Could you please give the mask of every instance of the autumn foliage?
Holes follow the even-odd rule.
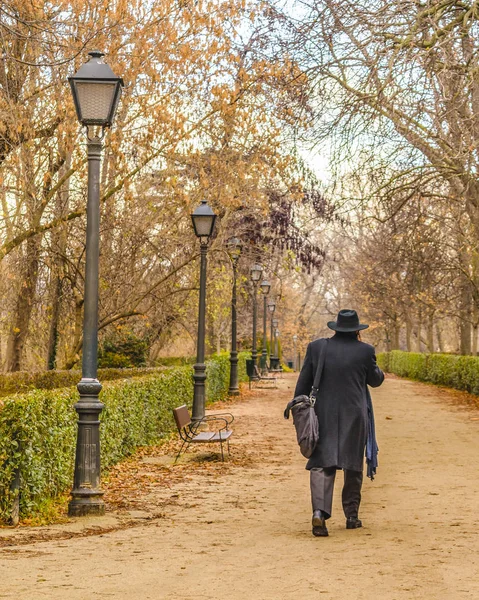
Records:
[[[85,61],[87,50],[101,48],[114,72],[124,77],[125,89],[114,126],[105,139],[101,177],[101,237],[100,335],[107,336],[129,331],[147,340],[151,362],[178,331],[192,335],[197,282],[196,245],[188,214],[204,196],[220,216],[217,239],[212,248],[211,268],[223,273],[225,291],[230,283],[230,270],[224,271],[223,239],[236,232],[244,214],[251,213],[263,220],[269,214],[272,190],[295,202],[304,197],[299,165],[285,144],[293,129],[308,121],[304,92],[305,78],[291,59],[272,60],[266,40],[269,32],[262,3],[232,0],[183,0],[63,2],[7,0],[0,15],[3,51],[0,67],[0,196],[2,215],[0,230],[1,283],[1,361],[8,372],[26,368],[70,368],[78,363],[82,342],[86,183],[85,137],[78,124],[66,79]],[[211,345],[219,332],[210,330]]]

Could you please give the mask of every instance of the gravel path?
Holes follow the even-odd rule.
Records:
[[[337,486],[329,538],[312,538],[308,477],[294,439],[293,425],[281,417],[286,402],[291,398],[296,376],[286,375],[277,390],[258,390],[228,407],[236,416],[231,460],[224,464],[207,459],[206,454],[189,453],[179,467],[171,467],[172,446],[148,452],[122,466],[111,476],[106,497],[112,507],[107,517],[37,529],[0,531],[0,598],[21,600],[107,598],[143,600],[179,600],[209,598],[224,600],[307,600],[312,599],[351,600],[452,600],[479,599],[478,536],[479,478],[479,411],[456,405],[455,396],[422,384],[392,378],[373,393],[380,450],[377,480],[364,482],[361,515],[364,526],[361,530],[346,530]]]

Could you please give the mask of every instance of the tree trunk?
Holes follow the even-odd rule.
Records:
[[[412,326],[409,318],[407,315],[406,320],[406,348],[408,352],[411,352],[411,347],[412,349],[411,342]]]
[[[421,353],[422,349],[421,345],[422,327],[422,319],[423,315],[421,307],[418,309],[417,322],[415,334],[416,336],[416,351],[420,353]]]
[[[472,306],[469,282],[463,282],[460,299],[459,314],[459,323],[460,345],[460,354],[467,355],[471,353],[471,332],[472,328],[471,317],[471,312]]]
[[[67,245],[67,226],[52,234],[52,243],[58,246],[57,256],[54,262],[52,273],[51,310],[51,318],[49,328],[49,336],[47,350],[47,370],[51,370],[55,369],[57,358],[57,353],[59,333],[59,322],[61,310],[62,288],[62,273],[64,266],[64,261],[63,257],[66,251]],[[56,195],[56,205],[55,209],[57,218],[63,216],[69,209],[70,187],[70,178]],[[63,167],[59,171],[60,180],[67,171],[68,172],[71,166],[71,153],[67,153]]]
[[[393,342],[393,350],[399,350],[400,346],[400,333],[401,329],[399,324],[396,321],[393,332],[394,333]]]
[[[54,370],[56,366],[57,349],[58,345],[59,329],[60,303],[61,299],[62,281],[60,275],[54,275],[53,289],[51,303],[52,308],[50,318],[49,335],[47,353],[47,370]]]
[[[479,311],[475,302],[472,302],[472,323],[471,328],[472,336],[471,353],[473,356],[477,356],[478,346],[478,340],[479,318]]]
[[[428,316],[427,329],[427,346],[428,351],[432,353],[433,352],[435,351],[434,342],[434,313],[435,312],[431,311]]]
[[[26,240],[26,250],[20,287],[14,313],[14,319],[11,328],[7,346],[6,367],[6,371],[21,371],[24,348],[28,333],[31,315],[35,300],[36,290],[38,275],[39,253],[39,238],[35,237]]]
[[[477,355],[478,347],[478,325],[475,323],[472,327],[472,346],[471,351],[472,355],[476,356]]]
[[[68,370],[73,368],[80,359],[78,348],[81,348],[80,343],[82,338],[83,318],[83,298],[78,297],[75,302],[75,311],[74,328],[73,339],[63,368]]]
[[[436,335],[438,343],[439,348],[439,352],[442,353],[445,351],[444,346],[442,335],[442,332],[439,323],[437,323],[436,326]]]
[[[390,352],[391,350],[391,339],[389,327],[388,329],[386,326],[385,331],[385,348],[386,352]]]

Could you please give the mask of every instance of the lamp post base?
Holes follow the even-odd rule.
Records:
[[[239,386],[238,381],[238,354],[236,350],[232,350],[230,354],[230,383],[228,391],[228,396],[236,396],[240,394]]]
[[[280,366],[280,362],[279,358],[272,356],[270,359],[270,369],[273,370],[278,370]]]
[[[97,378],[87,378],[83,377],[77,387],[80,394],[80,400],[74,405],[78,415],[78,427],[75,462],[74,483],[71,493],[72,498],[69,504],[68,512],[69,516],[102,515],[106,510],[102,499],[103,493],[100,487],[100,422],[99,417],[104,405],[97,399],[102,387]]]
[[[96,491],[94,497],[89,497],[84,495],[84,491],[79,491],[77,497],[75,491],[72,491],[72,499],[69,504],[68,509],[68,516],[72,517],[93,516],[100,516],[105,514],[105,504]]]
[[[202,362],[201,363],[197,363],[193,366],[194,370],[193,378],[194,382],[194,392],[192,414],[191,421],[201,421],[205,415],[205,393],[206,371],[206,364]]]
[[[260,369],[262,374],[263,374],[267,373],[268,369],[267,364],[267,353],[264,349],[260,358]]]

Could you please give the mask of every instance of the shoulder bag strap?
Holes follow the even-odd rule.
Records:
[[[310,398],[314,406],[319,388],[319,385],[324,365],[328,339],[324,339],[321,345],[318,361],[318,363],[314,379],[312,388],[310,394]]]

